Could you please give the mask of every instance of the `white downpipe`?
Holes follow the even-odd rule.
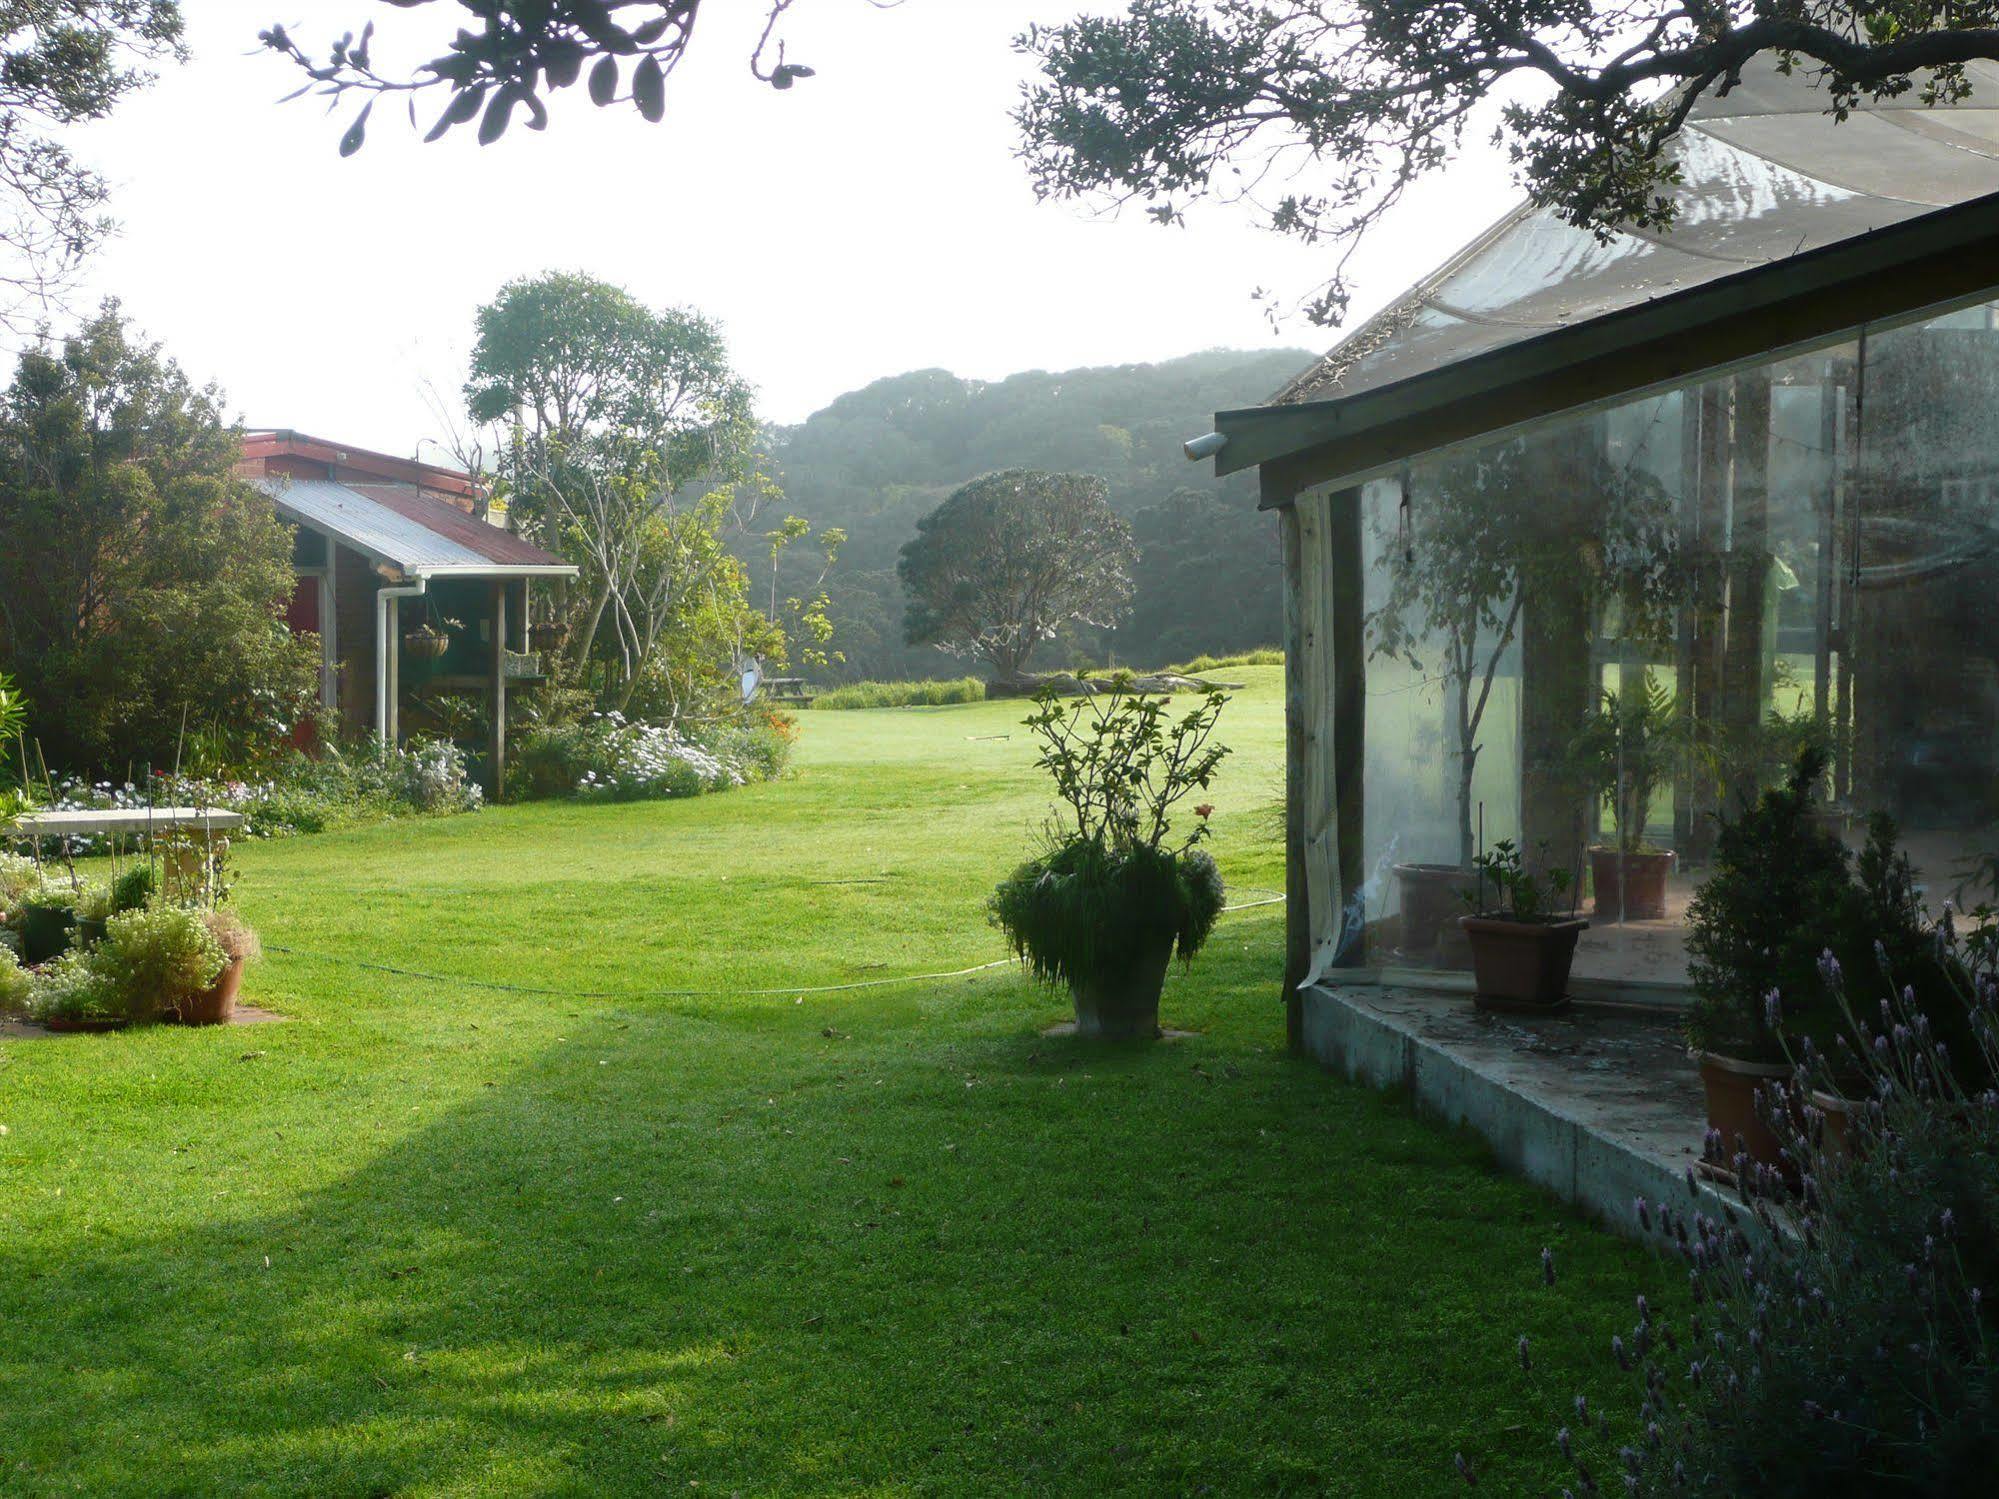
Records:
[[[390,625],[391,600],[423,596],[427,590],[428,577],[418,576],[412,584],[380,587],[376,592],[376,727],[378,742],[388,742],[391,697],[390,678],[391,653],[393,642]]]

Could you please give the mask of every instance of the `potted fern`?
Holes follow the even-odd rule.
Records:
[[[1016,868],[989,897],[989,915],[1036,978],[1070,988],[1078,1035],[1113,1038],[1150,1038],[1159,1035],[1158,1008],[1166,970],[1173,956],[1190,961],[1209,935],[1224,903],[1224,886],[1212,858],[1197,846],[1208,837],[1210,806],[1196,806],[1191,828],[1175,832],[1175,810],[1190,794],[1207,788],[1228,749],[1210,741],[1226,696],[1212,692],[1178,722],[1168,722],[1166,701],[1118,687],[1106,694],[1067,701],[1045,690],[1025,724],[1041,742],[1037,765],[1053,779],[1059,808],[1042,851]]]
[[[1648,669],[1622,692],[1606,689],[1570,747],[1571,761],[1578,779],[1611,815],[1614,843],[1588,849],[1597,918],[1661,919],[1666,913],[1666,889],[1677,855],[1645,841],[1646,822],[1657,787],[1672,775],[1681,757],[1698,749],[1673,695]]]

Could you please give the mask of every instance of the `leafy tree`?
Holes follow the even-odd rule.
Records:
[[[1175,221],[1188,201],[1218,196],[1257,203],[1273,227],[1314,242],[1356,243],[1418,178],[1456,154],[1466,135],[1497,121],[1497,134],[1529,195],[1582,227],[1666,229],[1673,221],[1671,140],[1699,98],[1726,93],[1759,55],[1824,77],[1828,113],[1841,121],[1857,103],[1917,93],[1927,102],[1952,102],[1968,94],[1967,61],[1999,56],[1999,0],[1940,5],[1928,0],[1630,0],[1592,4],[1566,0],[1129,0],[1124,12],[1031,29],[1020,41],[1043,70],[1016,113],[1026,156],[1042,196],[1141,199],[1161,222]],[[1310,312],[1329,323],[1344,316],[1349,288],[1342,268],[1312,300]],[[1267,202],[1244,183],[1276,185]]]
[[[618,288],[582,275],[552,273],[511,283],[480,313],[466,401],[474,421],[501,425],[501,487],[523,531],[571,558],[585,573],[569,650],[571,667],[586,676],[607,708],[674,713],[727,679],[740,656],[788,661],[787,623],[819,653],[831,631],[823,595],[788,599],[761,616],[749,602],[747,570],[728,548],[729,538],[749,535],[758,512],[783,494],[758,465],[750,391],[733,373],[720,331],[691,309],[649,309]],[[811,528],[790,517],[776,550]],[[841,539],[836,530],[820,537],[828,567]]]
[[[68,284],[81,262],[111,228],[101,212],[108,186],[63,144],[44,132],[106,118],[125,97],[151,82],[145,62],[182,56],[182,17],[178,0],[0,0],[0,242],[12,261],[0,280],[14,295],[14,303],[44,303]]]
[[[311,710],[320,654],[312,637],[293,637],[280,617],[293,588],[290,535],[263,494],[231,475],[240,448],[214,388],[199,389],[156,347],[135,340],[115,303],[59,347],[44,344],[26,351],[0,404],[0,668],[16,676],[29,704],[30,729],[51,764],[124,770],[132,761],[171,765],[182,731],[210,733],[243,757],[271,747]]]
[[[1105,482],[1092,476],[1015,469],[993,474],[966,485],[917,524],[917,536],[903,547],[897,572],[909,597],[904,630],[909,641],[985,659],[1001,682],[1017,680],[1035,646],[1072,621],[1107,628],[1123,618],[1133,591],[1131,574],[1137,559],[1129,525],[1109,508]]]

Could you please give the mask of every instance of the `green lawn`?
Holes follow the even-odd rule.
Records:
[[[1282,1054],[1279,907],[1228,915],[1206,955],[1167,987],[1167,1021],[1201,1034],[1177,1043],[1108,1050],[1039,1034],[1066,1006],[1006,968],[968,978],[800,997],[788,989],[961,968],[1000,956],[979,904],[1044,812],[1014,703],[807,715],[795,779],[695,801],[631,806],[531,806],[246,849],[239,903],[274,945],[249,988],[287,1024],[4,1042],[0,1088],[0,1493],[396,1494],[1331,1492],[1399,1496],[1452,1490],[1451,1453],[1473,1454],[1492,1493],[1551,1491],[1553,1402],[1668,1272],[1494,1170],[1479,1144]],[[1239,747],[1214,795],[1222,868],[1242,888],[1278,884],[1281,727],[1276,668],[1251,668],[1223,726]],[[1521,1331],[1537,1342],[1538,1399],[1513,1361]],[[1539,1284],[1543,1243],[1567,1270],[1558,1294]],[[620,995],[554,999],[464,981]],[[403,978],[346,959],[454,976]]]

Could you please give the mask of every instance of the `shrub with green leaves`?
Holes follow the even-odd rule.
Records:
[[[32,975],[23,967],[11,946],[0,943],[0,1014],[13,1014],[22,1012],[27,1006],[33,985]]]
[[[1114,976],[1130,965],[1132,953],[1170,943],[1177,958],[1189,961],[1207,940],[1225,903],[1225,887],[1212,857],[1200,849],[1179,853],[1138,845],[1114,851],[1086,839],[1061,844],[1016,868],[989,897],[989,914],[1035,977],[1049,983],[1088,984]]]
[[[962,678],[903,681],[861,681],[845,684],[816,696],[813,705],[814,709],[846,710],[945,705],[983,701],[986,697],[985,684],[976,677],[967,676]]]

